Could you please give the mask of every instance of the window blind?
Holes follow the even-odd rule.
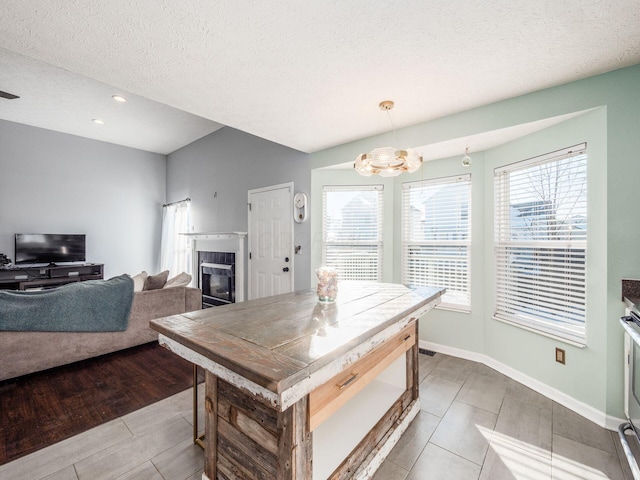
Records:
[[[323,186],[323,237],[322,260],[324,265],[337,268],[339,280],[357,280],[378,281],[382,280],[383,214],[383,185],[373,186]]]
[[[470,208],[471,174],[414,182],[403,183],[402,204],[402,282],[411,285],[427,285],[445,287],[448,291],[443,295],[441,306],[465,310],[470,310],[470,267],[471,221]]]
[[[495,201],[495,241],[496,275],[495,317],[535,330],[582,344],[586,343],[586,266],[587,244],[587,164],[586,143],[496,169],[494,173]]]

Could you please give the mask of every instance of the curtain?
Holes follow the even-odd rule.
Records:
[[[169,278],[183,272],[191,274],[192,256],[190,241],[188,237],[183,234],[191,231],[190,207],[190,200],[186,200],[163,206],[162,236],[161,241],[161,271],[169,270]]]

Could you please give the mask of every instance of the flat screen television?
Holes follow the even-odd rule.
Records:
[[[85,234],[25,234],[15,234],[15,264],[33,264],[42,263],[53,264],[63,262],[84,262],[86,259],[86,238]]]

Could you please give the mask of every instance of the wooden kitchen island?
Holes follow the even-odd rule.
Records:
[[[297,292],[152,320],[151,327],[160,333],[158,342],[173,352],[205,369],[205,459],[204,480],[245,478],[252,479],[366,479],[372,476],[419,410],[418,369],[418,319],[439,303],[443,288],[411,288],[394,284],[341,282],[337,302],[330,304],[319,304],[315,291]]]

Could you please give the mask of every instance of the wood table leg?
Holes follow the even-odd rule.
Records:
[[[312,474],[312,438],[309,426],[309,401],[307,395],[283,412],[257,400],[253,396],[220,379],[206,370],[205,401],[205,466],[203,479],[216,480],[219,473],[224,478],[267,478],[276,480],[309,480]]]
[[[407,389],[412,390],[412,399],[415,400],[419,398],[419,339],[418,320],[415,321],[415,334],[416,342],[406,353],[407,366],[406,370],[407,376]]]
[[[217,376],[205,369],[205,457],[204,473],[209,480],[216,480],[217,476],[217,429],[218,417],[217,384],[218,380]]]
[[[195,444],[199,446],[203,449],[205,448],[204,441],[205,434],[199,435],[198,427],[199,423],[199,417],[198,394],[198,366],[195,364],[193,364],[193,429],[193,440]]]
[[[284,480],[303,480],[310,479],[312,474],[312,445],[309,420],[309,396],[307,395],[285,411],[278,414],[278,434],[279,440],[277,465],[277,478]]]

